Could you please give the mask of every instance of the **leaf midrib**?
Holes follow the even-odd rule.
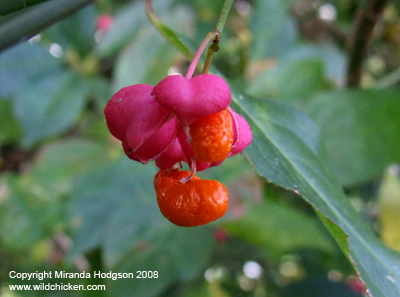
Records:
[[[370,246],[363,237],[359,236],[358,234],[351,224],[347,223],[347,221],[344,217],[340,215],[337,208],[329,202],[329,199],[326,199],[325,195],[321,195],[320,191],[311,183],[309,181],[298,168],[295,163],[293,163],[284,150],[281,150],[279,146],[273,139],[268,136],[269,134],[264,131],[262,127],[261,123],[244,108],[242,106],[237,99],[233,96],[235,102],[255,124],[257,128],[261,131],[274,147],[288,162],[298,173],[301,177],[310,187],[314,192],[316,194],[321,198],[337,217],[338,221],[342,220],[341,221],[342,224],[336,223],[346,234],[348,237],[350,233],[361,242],[363,245],[373,257],[375,259],[391,272],[390,267],[385,262],[381,262],[379,258],[375,257],[375,253]],[[315,207],[329,219],[336,222],[326,215],[325,212],[318,207],[314,205],[314,203],[303,194],[300,194],[303,198]],[[349,232],[346,232],[341,225],[345,226]],[[297,189],[287,188],[293,191]],[[349,252],[351,253],[350,247],[348,245]],[[344,200],[346,197],[341,195]],[[283,125],[282,128],[287,129]],[[377,246],[377,248],[381,248],[381,246]],[[353,264],[356,266],[358,265],[355,263]],[[367,228],[366,230],[362,232],[366,232]]]

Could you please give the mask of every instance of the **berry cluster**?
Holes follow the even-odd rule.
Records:
[[[202,74],[190,79],[177,75],[168,76],[155,86],[139,84],[123,88],[112,97],[105,109],[107,125],[112,135],[121,141],[124,152],[131,159],[145,164],[153,160],[160,170],[156,175],[154,181],[158,204],[163,215],[174,224],[188,227],[206,224],[223,216],[228,206],[228,193],[224,185],[214,180],[201,180],[195,173],[220,164],[228,157],[238,154],[249,145],[252,139],[250,128],[245,119],[230,108],[231,96],[229,86],[222,78],[211,74]],[[188,163],[192,171],[179,171],[182,161]]]

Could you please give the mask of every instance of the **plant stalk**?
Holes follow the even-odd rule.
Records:
[[[372,37],[374,28],[381,15],[388,0],[369,0],[365,7],[359,11],[354,24],[353,31],[350,35],[347,42],[348,44],[348,63],[346,83],[347,87],[359,87],[362,73],[362,67],[364,60],[367,55],[368,46]]]

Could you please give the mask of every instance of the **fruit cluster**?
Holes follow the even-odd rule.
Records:
[[[228,194],[224,185],[214,180],[200,180],[195,173],[220,164],[228,157],[238,154],[251,143],[252,137],[250,128],[245,119],[230,108],[231,96],[229,86],[222,78],[211,74],[202,74],[189,79],[179,75],[168,76],[155,86],[141,84],[125,87],[112,96],[105,109],[106,122],[111,134],[122,142],[123,150],[128,157],[143,164],[153,161],[160,170],[156,175],[154,181],[158,204],[163,215],[173,223],[180,226],[199,226],[215,220],[223,216],[228,206]],[[178,171],[182,162],[187,162],[192,171]]]

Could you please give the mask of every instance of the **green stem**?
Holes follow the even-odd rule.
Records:
[[[219,19],[219,20],[216,27],[216,31],[218,31],[220,35],[222,34],[225,24],[231,8],[234,0],[225,0]]]
[[[208,73],[211,65],[212,60],[214,53],[218,51],[220,47],[219,44],[220,39],[226,22],[231,8],[233,3],[233,0],[225,0],[216,28],[213,32],[215,32],[215,38],[211,41],[213,41],[213,43],[209,48],[207,54],[206,60],[202,71],[202,74]]]
[[[208,48],[207,55],[204,66],[202,72],[202,74],[208,73],[211,66],[212,58],[215,52],[217,52],[219,49],[219,38],[218,39],[216,38],[213,42],[213,44]],[[217,35],[218,38],[220,35]]]
[[[365,6],[361,9],[359,11],[353,26],[353,31],[348,38],[348,55],[347,72],[346,83],[347,87],[359,87],[361,79],[363,62],[368,52],[368,47],[373,36],[373,31],[375,26],[382,14],[385,6],[388,0],[368,0]]]
[[[150,21],[154,26],[165,38],[167,40],[173,45],[182,53],[188,58],[192,58],[192,54],[186,46],[182,41],[180,37],[172,30],[165,25],[161,21],[155,13],[152,5],[152,1],[150,0],[145,0],[145,8],[147,16]]]
[[[210,42],[213,42],[211,46],[209,47],[207,57],[203,68],[202,73],[208,73],[211,63],[213,55],[219,48],[219,41],[226,22],[228,16],[234,0],[225,0],[224,4],[222,8],[220,16],[216,26],[215,30],[207,34],[207,35],[200,45],[193,58],[190,64],[187,72],[185,77],[190,79],[199,63],[200,58],[202,54]],[[174,45],[183,53],[188,57],[192,56],[191,55],[186,46],[182,42],[178,36],[170,29],[162,23],[155,13],[152,4],[152,0],[145,0],[145,7],[148,18],[151,22],[159,31],[164,37]]]
[[[145,8],[146,14],[148,18],[151,22],[156,28],[160,28],[159,27],[162,23],[155,13],[152,4],[152,0],[147,0],[143,3],[145,3]]]
[[[196,67],[199,61],[202,54],[209,43],[216,38],[216,33],[212,32],[213,33],[208,33],[205,38],[200,45],[195,54],[188,68],[187,72],[185,76],[188,79],[190,79],[193,75]]]

